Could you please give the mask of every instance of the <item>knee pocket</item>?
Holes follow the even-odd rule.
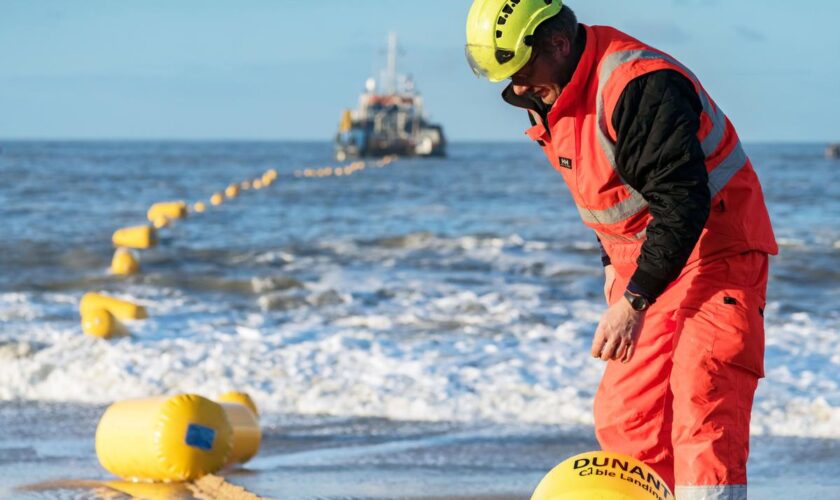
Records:
[[[676,365],[682,360],[704,355],[717,362],[733,365],[760,378],[764,376],[764,349],[765,345],[763,312],[764,308],[764,298],[743,289],[724,289],[714,293],[699,303],[687,304],[677,312],[677,344],[674,355]]]

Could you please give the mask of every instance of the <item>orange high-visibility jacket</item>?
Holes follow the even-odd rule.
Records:
[[[776,255],[778,250],[759,181],[730,121],[709,95],[692,72],[674,58],[613,28],[581,25],[587,36],[586,46],[573,78],[547,115],[547,124],[535,111],[531,113],[537,124],[526,132],[528,136],[539,142],[552,165],[564,178],[584,223],[595,231],[620,275],[632,275],[651,220],[648,201],[619,176],[615,154],[617,137],[612,122],[613,112],[625,88],[633,79],[655,71],[674,70],[692,82],[703,108],[698,135],[705,157],[712,208],[699,240],[687,261],[687,268],[701,261],[753,250]]]

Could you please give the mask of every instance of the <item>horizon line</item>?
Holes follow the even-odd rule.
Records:
[[[332,139],[310,138],[186,138],[171,137],[163,138],[101,137],[102,138],[82,137],[53,138],[47,137],[0,137],[0,143],[26,142],[30,143],[39,142],[51,143],[66,142],[127,142],[142,143],[146,142],[167,143],[311,143],[315,144],[332,143]],[[826,139],[803,140],[781,139],[762,139],[760,140],[744,140],[745,144],[799,144],[830,145],[840,142]],[[491,138],[448,139],[447,142],[451,144],[480,143],[524,144],[532,142],[525,138]]]

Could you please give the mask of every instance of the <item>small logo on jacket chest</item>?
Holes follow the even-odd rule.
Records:
[[[571,159],[563,157],[559,157],[559,165],[564,168],[571,169],[572,169],[573,165],[573,163]]]

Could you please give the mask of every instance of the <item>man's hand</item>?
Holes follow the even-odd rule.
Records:
[[[619,360],[623,363],[627,363],[633,356],[638,335],[643,325],[645,312],[635,311],[628,301],[622,299],[613,304],[603,315],[594,336],[592,347],[592,356],[604,361]]]
[[[616,276],[615,269],[613,265],[604,266],[605,281],[604,288],[604,293],[606,302],[609,306],[611,292],[615,282]]]

